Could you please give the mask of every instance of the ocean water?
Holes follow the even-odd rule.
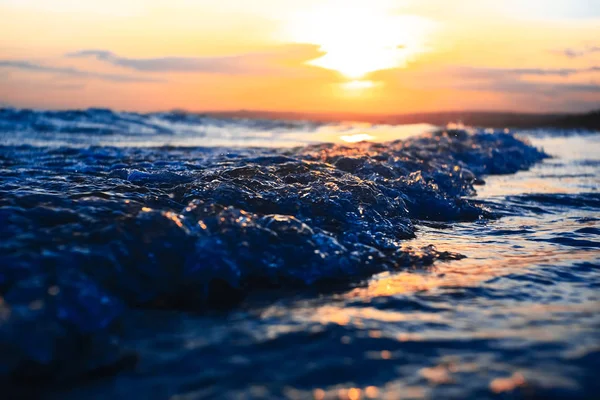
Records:
[[[600,391],[597,373],[600,363],[600,133],[549,129],[518,132],[455,127],[404,126],[227,119],[184,113],[133,114],[99,110],[56,112],[0,109],[0,384],[11,397],[63,399],[90,398],[202,399],[206,398],[275,399],[570,398],[595,399]]]

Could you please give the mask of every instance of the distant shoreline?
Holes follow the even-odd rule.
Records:
[[[426,123],[434,125],[443,126],[451,122],[461,122],[468,126],[472,126],[496,128],[562,128],[600,130],[600,110],[577,114],[573,113],[560,114],[556,113],[542,114],[507,112],[460,111],[380,115],[347,113],[314,113],[258,111],[242,110],[240,111],[208,112],[203,113],[211,116],[240,118],[261,119],[301,120],[324,122],[332,122],[347,121],[397,125]]]
[[[523,113],[507,111],[457,111],[429,112],[398,114],[367,114],[344,112],[298,112],[247,110],[227,111],[194,111],[175,109],[167,112],[195,115],[204,115],[219,118],[236,118],[278,120],[285,121],[306,121],[326,123],[341,122],[362,122],[376,124],[403,125],[416,124],[429,124],[439,126],[445,126],[449,123],[462,123],[467,126],[490,128],[551,128],[580,129],[600,131],[600,109],[584,113]],[[0,107],[0,112],[7,110],[28,110],[58,112],[67,111],[101,110],[109,112],[129,112],[126,110],[111,110],[106,108],[68,109],[53,109],[49,110],[13,107],[9,106]],[[151,114],[163,112],[158,110],[157,112],[141,112],[138,114]]]

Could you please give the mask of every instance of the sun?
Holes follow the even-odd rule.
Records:
[[[358,80],[375,71],[400,67],[404,66],[410,58],[425,50],[425,39],[432,26],[432,21],[416,16],[398,14],[389,8],[389,2],[356,0],[332,0],[304,12],[297,12],[287,26],[288,34],[294,42],[317,44],[325,54],[319,58],[309,61],[308,64],[337,71],[350,80]]]

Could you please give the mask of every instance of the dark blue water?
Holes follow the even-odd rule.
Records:
[[[426,126],[401,127],[219,119],[179,113],[137,114],[102,110],[48,112],[0,110],[0,382],[13,397],[193,399],[212,398],[594,398],[600,389],[596,376],[600,363],[600,135],[588,132],[556,131],[507,132],[475,130],[439,130]]]

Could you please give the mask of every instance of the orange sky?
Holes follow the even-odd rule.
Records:
[[[417,0],[219,0],[86,0],[0,0],[0,104],[19,107],[63,108],[107,107],[125,110],[151,111],[172,109],[207,110],[339,111],[369,113],[396,113],[449,110],[584,111],[600,107],[600,2],[581,0],[475,1]]]

